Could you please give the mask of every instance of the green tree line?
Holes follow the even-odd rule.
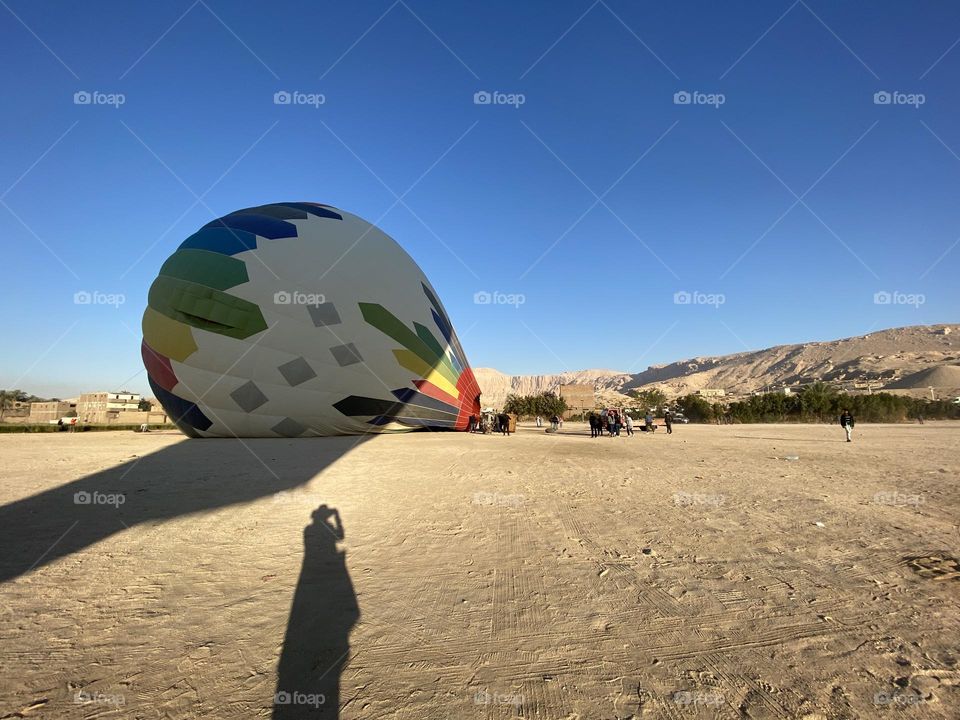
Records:
[[[677,404],[691,422],[715,422],[719,420],[738,423],[789,422],[833,422],[845,408],[849,409],[858,421],[871,422],[902,422],[923,417],[927,419],[960,419],[960,405],[944,400],[935,401],[887,393],[862,394],[852,395],[840,392],[828,384],[816,382],[798,392],[788,395],[776,392],[765,393],[727,404],[711,403],[699,396],[689,395],[679,398]]]
[[[504,412],[518,415],[521,418],[530,418],[538,415],[546,419],[556,415],[562,415],[568,408],[565,400],[550,392],[531,395],[518,395],[512,394],[507,397],[504,406]]]

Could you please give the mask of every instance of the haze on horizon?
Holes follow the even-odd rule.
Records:
[[[234,209],[283,200],[327,202],[375,223],[407,249],[436,287],[473,365],[515,374],[544,374],[599,367],[636,373],[652,365],[792,343],[833,340],[895,327],[956,322],[958,315],[960,128],[955,80],[960,69],[960,8],[934,3],[749,2],[734,8],[600,2],[458,5],[421,0],[307,9],[286,1],[255,9],[217,1],[138,7],[114,1],[91,7],[16,1],[1,8],[0,39],[16,62],[1,69],[9,103],[0,123],[6,148],[0,168],[0,224],[8,270],[2,299],[8,337],[0,357],[0,386],[62,398],[101,388],[149,393],[139,354],[140,322],[148,289],[164,259],[199,226]]]

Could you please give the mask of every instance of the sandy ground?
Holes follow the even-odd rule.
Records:
[[[569,423],[557,437],[526,427],[513,437],[444,434],[316,440],[189,441],[174,433],[0,435],[0,718],[177,718],[336,717],[349,718],[787,718],[960,717],[960,574],[953,559],[960,554],[960,424],[930,423],[922,426],[858,426],[854,443],[846,444],[839,428],[822,426],[680,426],[674,434],[595,439]]]

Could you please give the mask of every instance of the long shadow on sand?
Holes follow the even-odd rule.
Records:
[[[293,602],[279,665],[273,720],[290,720],[295,718],[336,717],[339,712],[339,676],[349,654],[349,632],[359,617],[359,608],[342,552],[338,551],[337,542],[344,539],[343,525],[336,510],[323,505],[313,512],[313,522],[304,530],[304,559]]]
[[[7,582],[139,524],[157,522],[249,502],[301,486],[369,437],[360,436],[293,440],[273,439],[185,441],[0,507],[0,582]],[[324,505],[314,511],[312,523],[305,528],[303,563],[281,655],[274,718],[317,717],[317,707],[309,704],[324,695],[320,709],[324,718],[339,715],[339,674],[349,654],[348,635],[360,614],[343,555],[336,546],[344,535],[338,512]]]

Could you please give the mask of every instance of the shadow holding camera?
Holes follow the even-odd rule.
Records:
[[[82,551],[115,534],[145,523],[159,523],[185,515],[202,513],[253,501],[301,486],[372,435],[306,439],[186,440],[177,444],[0,507],[0,582],[11,581],[47,564]],[[304,704],[274,705],[274,718],[337,717],[339,710],[339,676],[349,654],[348,636],[360,613],[342,552],[336,546],[345,535],[337,510],[321,505],[304,531],[304,556],[279,664],[277,690],[324,697],[318,708]]]
[[[336,544],[344,539],[344,530],[338,511],[322,504],[312,515],[312,523],[304,529],[304,553],[302,567],[293,600],[279,665],[273,715],[273,720],[294,720],[300,718],[336,718],[339,714],[340,702],[339,689],[341,672],[349,657],[349,634],[360,615],[357,599],[346,566],[344,554]]]

